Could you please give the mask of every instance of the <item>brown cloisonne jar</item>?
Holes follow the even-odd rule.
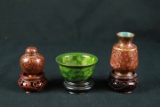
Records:
[[[113,70],[111,73],[109,80],[109,85],[114,89],[118,91],[120,91],[124,92],[129,93],[136,87],[138,82],[137,81],[137,74],[135,72],[136,67],[137,69],[138,63],[138,53],[137,46],[134,44],[132,42],[134,35],[133,33],[129,32],[121,32],[117,33],[117,35],[119,40],[118,43],[114,44],[112,51],[110,62],[110,64]]]
[[[47,78],[46,80],[45,76],[43,72],[44,62],[44,57],[40,54],[38,52],[37,48],[32,46],[26,49],[25,53],[20,59],[20,65],[22,70],[22,74],[21,72],[20,77],[18,81],[18,86],[19,84],[20,88],[24,89],[26,92],[27,93],[33,92],[35,91],[39,91],[44,90],[42,89],[46,86],[47,82]]]
[[[26,50],[25,54],[20,58],[20,64],[22,71],[26,73],[26,74],[35,75],[40,73],[41,72],[42,72],[44,65],[44,58],[40,53],[39,55],[38,51],[36,47],[28,47]]]

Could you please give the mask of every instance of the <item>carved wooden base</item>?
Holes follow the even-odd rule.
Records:
[[[133,76],[126,76],[124,77],[115,75],[112,71],[111,73],[108,80],[108,85],[114,90],[119,92],[128,93],[132,93],[132,91],[136,88],[138,84],[137,76],[136,72]]]
[[[64,83],[65,88],[69,91],[70,94],[79,94],[84,93],[88,91],[93,87],[94,83],[92,79],[91,78],[85,81],[77,82],[72,82],[65,80]]]
[[[47,80],[44,76],[44,73],[43,72],[38,75],[34,75],[32,76],[30,75],[26,75],[25,73],[21,73],[20,75],[20,79],[18,80],[18,84],[20,87],[21,88],[25,90],[27,94],[28,93],[38,91],[44,90],[43,89],[46,85],[47,84]]]

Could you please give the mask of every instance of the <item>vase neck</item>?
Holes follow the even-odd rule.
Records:
[[[118,37],[119,39],[119,43],[125,44],[129,44],[132,43],[133,37]]]
[[[134,34],[130,32],[118,32],[117,35],[119,39],[119,43],[124,44],[131,44],[134,36]]]

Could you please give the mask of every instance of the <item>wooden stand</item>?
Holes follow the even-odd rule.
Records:
[[[94,83],[92,79],[91,78],[85,81],[77,82],[73,82],[65,80],[64,83],[65,88],[69,91],[70,94],[79,94],[84,93],[88,91],[93,87]]]
[[[108,85],[113,89],[116,91],[126,93],[132,93],[132,91],[136,88],[138,84],[137,76],[136,72],[133,76],[118,76],[113,73],[113,70],[110,74],[108,81]]]
[[[47,79],[44,77],[44,73],[42,71],[40,74],[36,75],[28,75],[23,72],[20,74],[20,79],[18,81],[18,85],[23,89],[27,92],[25,93],[32,93],[30,92],[40,91],[45,87],[47,83]]]

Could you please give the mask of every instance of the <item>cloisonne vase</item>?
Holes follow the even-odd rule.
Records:
[[[91,54],[85,53],[75,52],[71,52],[73,53],[68,53],[62,54],[56,57],[56,61],[59,65],[59,68],[62,76],[65,78],[64,85],[67,90],[69,90],[69,92],[70,94],[79,93],[85,92],[91,89],[92,88],[94,83],[91,77],[92,76],[95,65],[97,63],[98,59],[97,57]]]
[[[112,50],[111,58],[110,60],[110,64],[113,70],[110,74],[108,81],[108,85],[113,89],[116,91],[122,92],[125,93],[130,93],[136,88],[138,84],[137,75],[135,72],[136,67],[137,69],[138,63],[138,53],[137,46],[131,42],[134,36],[134,34],[129,32],[120,32],[118,33],[117,34],[119,40],[118,43],[114,44]]]

